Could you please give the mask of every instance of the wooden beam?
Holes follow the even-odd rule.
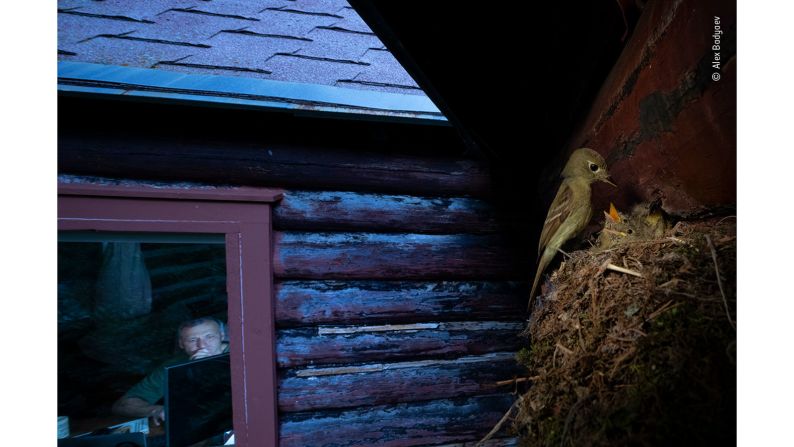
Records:
[[[435,278],[454,279],[511,279],[522,280],[528,271],[527,260],[519,248],[509,246],[503,237],[495,235],[470,235],[464,234],[442,235],[362,233],[315,233],[275,232],[274,275],[278,278],[305,279],[431,279]]]
[[[496,382],[514,377],[523,371],[514,358],[514,353],[508,352],[446,360],[431,360],[408,362],[370,364],[354,366],[311,368],[286,371],[279,380],[279,411],[286,412],[347,408],[487,394],[497,392]]]
[[[187,181],[237,185],[286,187],[304,189],[332,189],[440,196],[487,196],[490,192],[490,177],[485,167],[474,161],[447,158],[443,159],[413,156],[395,156],[377,153],[377,147],[371,153],[320,147],[304,147],[269,144],[236,143],[232,141],[217,143],[165,138],[124,138],[95,135],[61,135],[58,144],[58,172],[65,174],[171,181]]]
[[[281,416],[280,447],[317,447],[326,445],[330,439],[336,445],[369,447],[384,446],[404,447],[479,440],[493,427],[513,403],[514,397],[509,394],[497,394],[487,396],[449,400],[435,400],[429,402],[370,407],[356,410],[301,413],[288,413]]]
[[[501,230],[495,211],[486,201],[469,198],[422,197],[402,195],[370,194],[339,191],[286,191],[281,202],[273,208],[274,227],[279,230],[324,231],[354,230],[376,232],[443,233],[493,233]]]
[[[524,313],[528,288],[526,282],[451,281],[281,281],[276,283],[276,320],[278,327],[288,327],[323,324],[367,324],[438,321],[443,320],[508,320]]]
[[[341,331],[331,331],[326,327],[313,328],[285,329],[277,331],[277,363],[280,368],[291,368],[308,365],[320,365],[415,360],[433,358],[453,358],[468,355],[478,355],[495,352],[517,351],[522,342],[518,335],[525,325],[524,321],[508,322],[490,322],[419,323],[412,327],[387,325],[377,326],[343,326]]]

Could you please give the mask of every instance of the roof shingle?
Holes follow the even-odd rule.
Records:
[[[382,43],[345,0],[149,0],[142,2],[123,0],[88,1],[84,0],[58,0],[58,58],[63,60],[158,69],[183,73],[205,74],[311,83],[358,89],[385,91],[424,95],[413,80],[384,47]]]

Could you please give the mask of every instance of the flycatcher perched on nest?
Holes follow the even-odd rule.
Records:
[[[602,156],[590,148],[580,148],[572,153],[561,174],[563,181],[549,209],[540,237],[538,252],[539,262],[530,295],[530,305],[541,276],[545,269],[565,242],[577,236],[585,227],[592,217],[591,192],[591,184],[597,181],[602,181],[615,186],[609,179],[609,173],[605,162]]]

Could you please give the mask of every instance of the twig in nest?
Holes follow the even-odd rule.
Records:
[[[638,265],[640,269],[643,269],[643,266],[641,262],[637,259],[632,257],[628,257],[628,259],[632,261]]]
[[[732,215],[731,216],[727,216],[721,219],[717,222],[717,225],[721,224],[721,223],[727,219],[731,218],[735,218],[738,216]]]
[[[630,328],[629,330],[637,333],[641,336],[647,336],[647,334],[641,330],[637,328]]]
[[[506,380],[504,380],[496,382],[496,386],[500,386],[528,381],[532,381],[536,380],[540,378],[540,376],[534,376],[530,377],[523,377]]]
[[[709,236],[706,233],[705,237],[710,249],[713,261],[719,289],[722,297],[726,312],[727,317],[729,322],[735,331],[736,327],[731,317],[729,308],[726,296],[724,292],[720,275],[717,258],[716,251]]]
[[[660,307],[660,308],[653,312],[646,318],[645,322],[652,320],[658,316],[660,314],[670,308],[673,302],[674,301],[670,300]]]
[[[622,245],[628,245],[633,246],[640,245],[644,245],[663,244],[672,242],[682,244],[687,244],[686,241],[679,238],[672,236],[662,239],[656,239],[648,240],[642,239],[638,240],[621,242]],[[605,252],[612,251],[613,249],[603,250]]]
[[[611,270],[627,274],[638,277],[643,278],[642,274],[636,271],[609,263],[606,267],[607,270]]]
[[[575,352],[571,350],[562,345],[560,342],[557,342],[556,344],[556,348],[557,348],[567,355],[570,355],[574,353]]]
[[[589,395],[585,395],[578,399],[576,403],[573,405],[566,418],[562,435],[560,441],[560,447],[564,446],[565,439],[567,435],[570,425],[573,421],[575,414],[579,407],[587,401],[590,397]]]
[[[572,257],[571,255],[561,249],[558,248],[557,251],[564,255],[567,259],[571,259]]]
[[[664,283],[659,285],[658,288],[666,288],[670,286],[675,286],[682,282],[679,278],[674,278]]]
[[[569,349],[564,346],[558,341],[555,345],[555,349],[553,353],[552,363],[552,367],[556,369],[556,363],[557,353],[561,351],[566,355],[570,355],[574,353],[575,352]]]
[[[636,352],[636,346],[630,346],[627,350],[616,359],[610,371],[608,376],[609,380],[612,380],[620,365],[630,357]]]
[[[728,346],[726,349],[726,354],[734,367],[736,364],[735,352],[731,354],[731,349],[736,349],[736,340],[733,340]]]
[[[474,447],[480,447],[486,442],[494,436],[501,428],[510,416],[514,409],[518,407],[523,400],[525,395],[521,395],[511,406],[503,416],[486,436],[479,441]]]
[[[618,341],[631,342],[636,342],[636,338],[631,338],[621,337],[609,334],[608,333],[607,337]]]

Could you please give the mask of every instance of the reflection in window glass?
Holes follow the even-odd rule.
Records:
[[[68,416],[72,424],[72,435],[78,434],[80,421],[104,419],[113,422],[111,409],[114,403],[150,373],[172,360],[186,360],[188,350],[211,349],[217,341],[227,351],[228,335],[219,341],[201,331],[208,325],[199,323],[181,332],[189,337],[180,340],[176,333],[181,323],[201,317],[212,317],[224,323],[227,319],[226,271],[224,243],[182,243],[171,236],[169,242],[151,242],[152,238],[112,237],[102,240],[95,235],[83,241],[65,232],[58,245],[58,414]],[[101,428],[87,424],[85,430]]]

